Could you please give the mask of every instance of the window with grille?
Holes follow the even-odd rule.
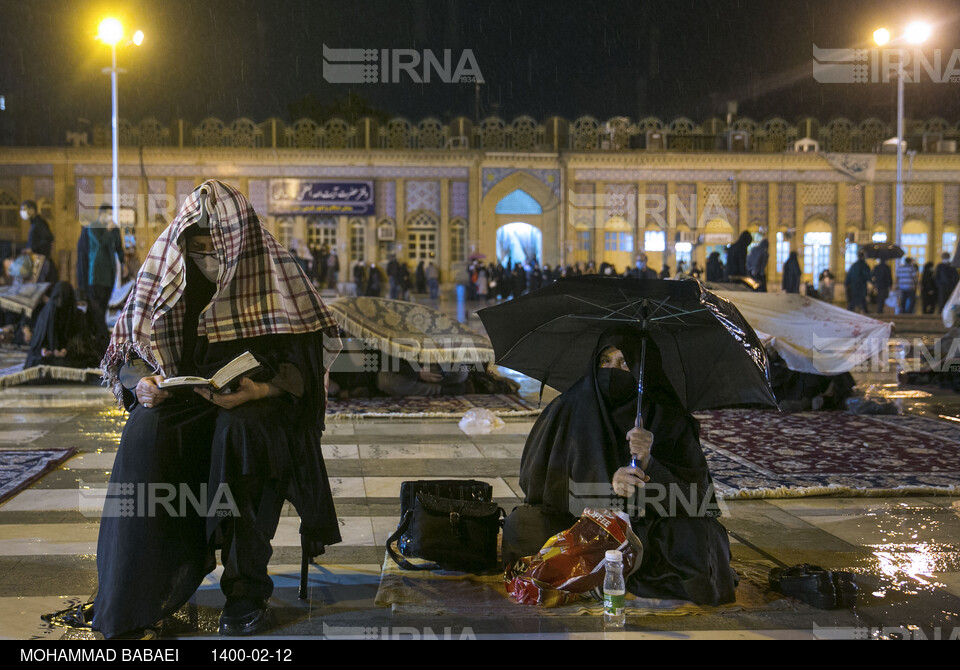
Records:
[[[958,236],[956,232],[950,231],[943,232],[942,241],[942,246],[941,253],[947,253],[953,256],[957,246],[957,240]]]
[[[277,225],[277,240],[283,247],[289,249],[293,238],[294,224],[294,220],[291,218],[285,217],[278,219]]]
[[[625,232],[608,232],[604,233],[604,247],[605,251],[612,251],[633,252],[633,235]]]
[[[325,245],[331,249],[337,246],[337,223],[335,217],[316,217],[308,220],[307,229],[307,238],[308,246],[312,249],[319,249]]]
[[[846,242],[844,261],[845,268],[849,269],[858,259],[858,251],[859,247],[856,243]]]
[[[417,232],[415,231],[408,234],[408,259],[413,262],[435,260],[436,256],[436,232]]]
[[[365,223],[358,219],[351,222],[350,231],[350,261],[355,262],[364,259],[365,237]]]
[[[918,233],[906,234],[901,235],[901,245],[905,251],[905,255],[914,259],[921,268],[926,263],[927,244],[927,234],[923,233]]]
[[[407,259],[414,262],[431,260],[436,258],[437,244],[437,219],[433,213],[423,210],[416,212],[407,220],[408,238]]]
[[[645,231],[644,236],[644,251],[655,252],[663,252],[666,247],[666,234],[662,231]]]
[[[832,241],[832,233],[826,232],[808,232],[804,234],[803,265],[802,270],[807,274],[811,275],[813,283],[815,287],[819,285],[819,277],[822,271],[830,267],[830,252]]]
[[[14,228],[19,227],[20,221],[20,205],[17,199],[12,195],[4,191],[0,191],[0,227],[7,228]]]
[[[785,237],[784,233],[778,232],[776,235],[776,265],[777,273],[782,273],[784,264],[789,257],[790,251],[790,246],[789,242]]]
[[[577,251],[591,253],[592,249],[590,231],[577,231],[576,237]]]
[[[461,219],[455,219],[451,222],[450,231],[450,246],[451,262],[455,263],[466,261],[466,222]]]

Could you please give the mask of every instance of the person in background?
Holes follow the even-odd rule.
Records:
[[[365,266],[364,261],[361,259],[356,262],[353,271],[354,291],[354,295],[359,296],[364,295],[364,291],[366,278]]]
[[[648,266],[648,260],[646,254],[641,253],[636,256],[635,268],[631,270],[630,275],[635,278],[646,279],[657,279],[657,273]]]
[[[48,261],[38,276],[38,282],[56,282],[58,278],[58,272],[52,258],[52,246],[54,237],[47,222],[39,213],[37,202],[30,200],[25,200],[21,205],[20,215],[22,219],[30,222],[27,245],[21,252],[26,253],[31,253],[44,256]]]
[[[908,257],[901,264],[897,269],[896,274],[897,289],[899,296],[899,305],[900,313],[911,314],[915,311],[916,294],[918,285],[918,275],[917,266],[914,264],[913,259]]]
[[[835,277],[829,269],[824,269],[819,276],[819,291],[821,300],[822,300],[828,303],[833,303],[835,292]]]
[[[331,248],[330,253],[327,259],[327,266],[326,270],[327,280],[327,289],[336,289],[339,276],[340,266],[336,248]]]
[[[921,292],[922,314],[934,314],[936,310],[938,296],[937,287],[934,275],[934,264],[931,260],[924,265],[921,277]]]
[[[877,313],[882,314],[893,283],[892,274],[888,265],[881,259],[877,263],[873,269],[871,276],[872,282],[877,291]]]
[[[782,278],[782,288],[784,292],[798,294],[800,291],[800,287],[802,276],[802,272],[796,251],[792,251],[789,256],[783,267]]]
[[[727,256],[726,264],[724,270],[724,279],[729,282],[731,277],[742,277],[748,275],[747,266],[747,262],[748,248],[752,242],[752,235],[748,232],[744,231],[735,242],[726,248]]]
[[[427,286],[424,260],[421,259],[417,265],[415,275],[416,293],[422,294],[427,292]]]
[[[99,217],[89,225],[82,228],[77,247],[77,263],[76,268],[78,293],[105,318],[113,288],[116,282],[118,267],[124,262],[125,254],[119,228],[112,219],[112,206],[103,203],[99,210]]]
[[[431,259],[425,270],[425,275],[431,300],[436,300],[439,296],[439,270],[435,264]]]
[[[937,265],[935,273],[935,281],[937,292],[937,311],[942,313],[944,306],[954,290],[958,282],[958,274],[956,269],[952,266],[949,252],[944,252],[941,257],[941,262]]]
[[[365,296],[374,297],[380,297],[382,292],[383,275],[379,268],[375,264],[371,263],[369,269],[366,286],[364,293]]]
[[[669,279],[671,274],[670,266],[666,264],[663,264],[661,271],[659,274],[659,279]]]
[[[865,252],[859,251],[857,260],[848,269],[845,279],[845,287],[847,294],[848,310],[857,311],[861,309],[864,314],[868,313],[867,304],[867,286],[870,280],[871,272],[865,260]]]
[[[750,276],[756,280],[759,284],[759,292],[767,292],[767,281],[766,277],[769,254],[768,250],[769,244],[768,240],[764,237],[750,252],[747,259],[747,270]]]
[[[708,257],[706,265],[706,281],[711,283],[724,281],[724,267],[722,262],[720,259],[720,252],[714,251]]]

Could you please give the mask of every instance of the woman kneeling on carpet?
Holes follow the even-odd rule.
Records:
[[[716,518],[719,513],[707,464],[699,440],[699,423],[683,408],[662,367],[658,350],[652,341],[647,341],[642,406],[644,428],[635,428],[641,343],[636,333],[607,332],[601,339],[594,358],[595,364],[582,379],[547,406],[530,432],[522,455],[520,477],[525,502],[504,521],[502,558],[506,564],[536,553],[550,537],[572,526],[585,507],[627,507],[632,517],[631,525],[645,547],[640,568],[628,579],[627,590],[640,597],[683,599],[708,606],[734,602],[738,577],[730,566],[729,540],[725,529]],[[643,516],[630,509],[637,491],[643,491]],[[638,467],[630,467],[631,456],[636,458]]]
[[[303,552],[314,557],[342,539],[320,447],[325,407],[324,378],[326,335],[338,343],[336,324],[298,262],[263,229],[254,210],[240,192],[219,181],[207,181],[188,196],[177,218],[154,243],[116,326],[103,363],[106,378],[130,414],[121,437],[100,529],[97,558],[99,586],[94,605],[93,627],[108,637],[135,637],[184,605],[216,565],[214,549],[221,549],[224,570],[219,585],[227,598],[218,629],[225,635],[251,634],[264,627],[273,584],[267,569],[284,499],[291,500],[300,516]],[[209,376],[244,352],[251,352],[261,367],[234,387],[216,391],[207,386],[169,391],[157,385],[175,375]]]

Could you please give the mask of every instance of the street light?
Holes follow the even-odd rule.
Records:
[[[895,198],[896,211],[894,243],[900,247],[902,234],[904,214],[903,179],[903,128],[904,106],[904,76],[903,59],[899,58],[897,64],[897,168]],[[912,44],[920,44],[930,37],[932,30],[930,25],[920,21],[916,21],[909,24],[906,28],[903,36],[896,41],[906,41]],[[884,28],[879,28],[873,34],[875,43],[879,46],[887,44],[891,38],[889,31]]]
[[[121,22],[114,18],[105,18],[100,22],[96,38],[111,47],[112,59],[112,67],[104,68],[103,72],[111,74],[112,119],[111,117],[112,135],[112,204],[114,221],[119,226],[119,171],[118,167],[119,145],[119,126],[117,82],[117,74],[126,72],[117,68],[117,45],[125,46],[131,44],[138,46],[142,44],[144,36],[143,32],[138,30],[131,41],[124,41],[124,32]]]

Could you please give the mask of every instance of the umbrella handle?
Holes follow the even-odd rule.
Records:
[[[641,344],[641,358],[640,367],[638,375],[638,391],[637,410],[635,423],[635,427],[643,428],[643,421],[641,407],[642,398],[644,387],[644,372],[645,362],[646,340],[644,337]]]

